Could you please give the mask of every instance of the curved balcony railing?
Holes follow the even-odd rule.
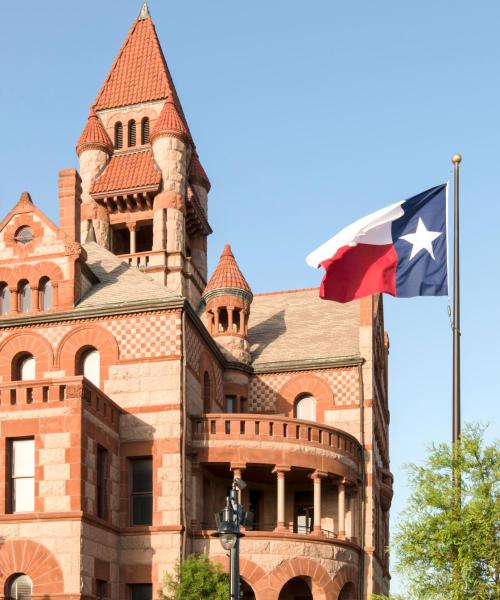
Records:
[[[276,415],[250,414],[207,414],[192,418],[192,440],[193,448],[202,448],[213,449],[213,453],[208,452],[207,457],[216,461],[227,454],[229,462],[244,459],[248,462],[252,462],[252,447],[258,448],[267,458],[266,463],[279,462],[279,450],[292,461],[297,460],[298,454],[318,458],[322,457],[327,463],[333,461],[342,462],[351,470],[359,470],[361,462],[361,446],[353,436],[330,426]],[[314,466],[321,469],[318,465],[309,465],[306,457],[305,464],[302,459],[296,466]],[[239,445],[243,450],[245,456],[236,457]],[[327,464],[322,467],[330,471]]]

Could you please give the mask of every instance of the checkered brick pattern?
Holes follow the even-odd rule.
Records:
[[[182,351],[181,336],[181,321],[177,314],[173,313],[151,314],[132,316],[113,320],[99,324],[111,332],[116,339],[119,346],[121,360],[149,358],[172,355],[180,356]]]
[[[302,372],[294,372],[292,373],[279,373],[260,375],[252,378],[250,383],[249,402],[250,410],[255,412],[264,411],[275,411],[275,397],[277,392],[293,377]],[[358,403],[359,398],[358,393],[358,372],[356,368],[344,368],[340,369],[327,369],[315,371],[305,371],[301,373],[312,374],[325,380],[332,389],[334,394],[334,401],[336,406],[345,406]]]
[[[187,360],[190,367],[197,373],[200,367],[200,357],[203,351],[204,347],[202,342],[196,332],[188,324],[186,331],[186,348]]]
[[[65,335],[70,331],[72,327],[68,325],[52,327],[41,327],[25,329],[10,328],[0,333],[0,343],[9,336],[17,332],[26,332],[33,331],[46,338],[51,345],[55,352],[56,349]]]

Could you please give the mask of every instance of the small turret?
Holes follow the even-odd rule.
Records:
[[[93,224],[97,241],[101,246],[109,247],[109,215],[105,208],[97,204],[91,196],[90,191],[93,183],[103,170],[113,152],[113,146],[105,129],[95,111],[91,107],[87,123],[77,143],[76,149],[80,162],[80,174],[82,181],[81,238],[86,239],[90,223]]]
[[[229,244],[226,244],[222,253],[218,264],[204,291],[202,298],[206,305],[207,325],[210,333],[216,339],[222,350],[229,360],[250,363],[250,356],[248,338],[248,322],[253,295],[249,285],[238,266]]]

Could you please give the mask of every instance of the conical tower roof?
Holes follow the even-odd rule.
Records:
[[[206,287],[203,296],[205,300],[214,295],[221,295],[221,293],[233,293],[245,296],[250,303],[253,296],[250,287],[239,267],[232,252],[229,244],[226,244],[220,257],[219,262]]]
[[[100,120],[95,113],[94,109],[91,108],[87,123],[77,143],[76,149],[78,156],[86,149],[96,148],[101,149],[110,154],[113,152],[113,147],[110,139]]]
[[[189,132],[175,105],[173,99],[168,98],[151,132],[150,138],[151,144],[160,137],[167,136],[177,137],[185,141],[190,140]]]
[[[210,181],[201,163],[198,155],[196,151],[192,155],[189,171],[189,181],[195,185],[199,185],[203,187],[208,191],[210,191],[211,185]]]

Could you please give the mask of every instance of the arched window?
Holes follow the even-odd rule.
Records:
[[[45,311],[53,308],[53,289],[52,284],[49,278],[45,277],[40,280],[39,289],[40,309]]]
[[[23,244],[27,244],[33,240],[33,234],[32,229],[28,226],[21,226],[16,232],[14,238],[18,243]]]
[[[10,291],[8,285],[5,283],[0,283],[0,315],[7,315],[10,311]]]
[[[24,352],[15,356],[12,365],[12,380],[17,381],[27,381],[36,379],[36,361],[32,354]]]
[[[128,123],[128,147],[132,147],[136,145],[136,124],[135,120],[130,120]]]
[[[23,280],[19,282],[18,286],[19,308],[20,312],[30,312],[32,307],[31,294],[31,289],[28,280]]]
[[[219,332],[226,332],[228,328],[228,313],[226,308],[219,308]]]
[[[150,140],[150,122],[148,117],[144,117],[141,122],[141,142],[144,146],[144,144],[148,144]]]
[[[204,375],[203,388],[203,409],[204,413],[209,413],[211,410],[211,383],[209,374],[205,371]]]
[[[295,417],[298,419],[313,421],[316,421],[316,400],[313,396],[309,395],[304,395],[297,400],[295,406]]]
[[[17,574],[8,579],[6,586],[6,597],[10,600],[30,600],[32,592],[32,581],[26,574]]]
[[[116,149],[119,149],[123,147],[123,127],[121,122],[116,122],[114,128],[114,144]]]
[[[82,375],[97,387],[100,385],[100,356],[98,351],[92,347],[87,347],[80,352],[77,358],[77,374]]]

